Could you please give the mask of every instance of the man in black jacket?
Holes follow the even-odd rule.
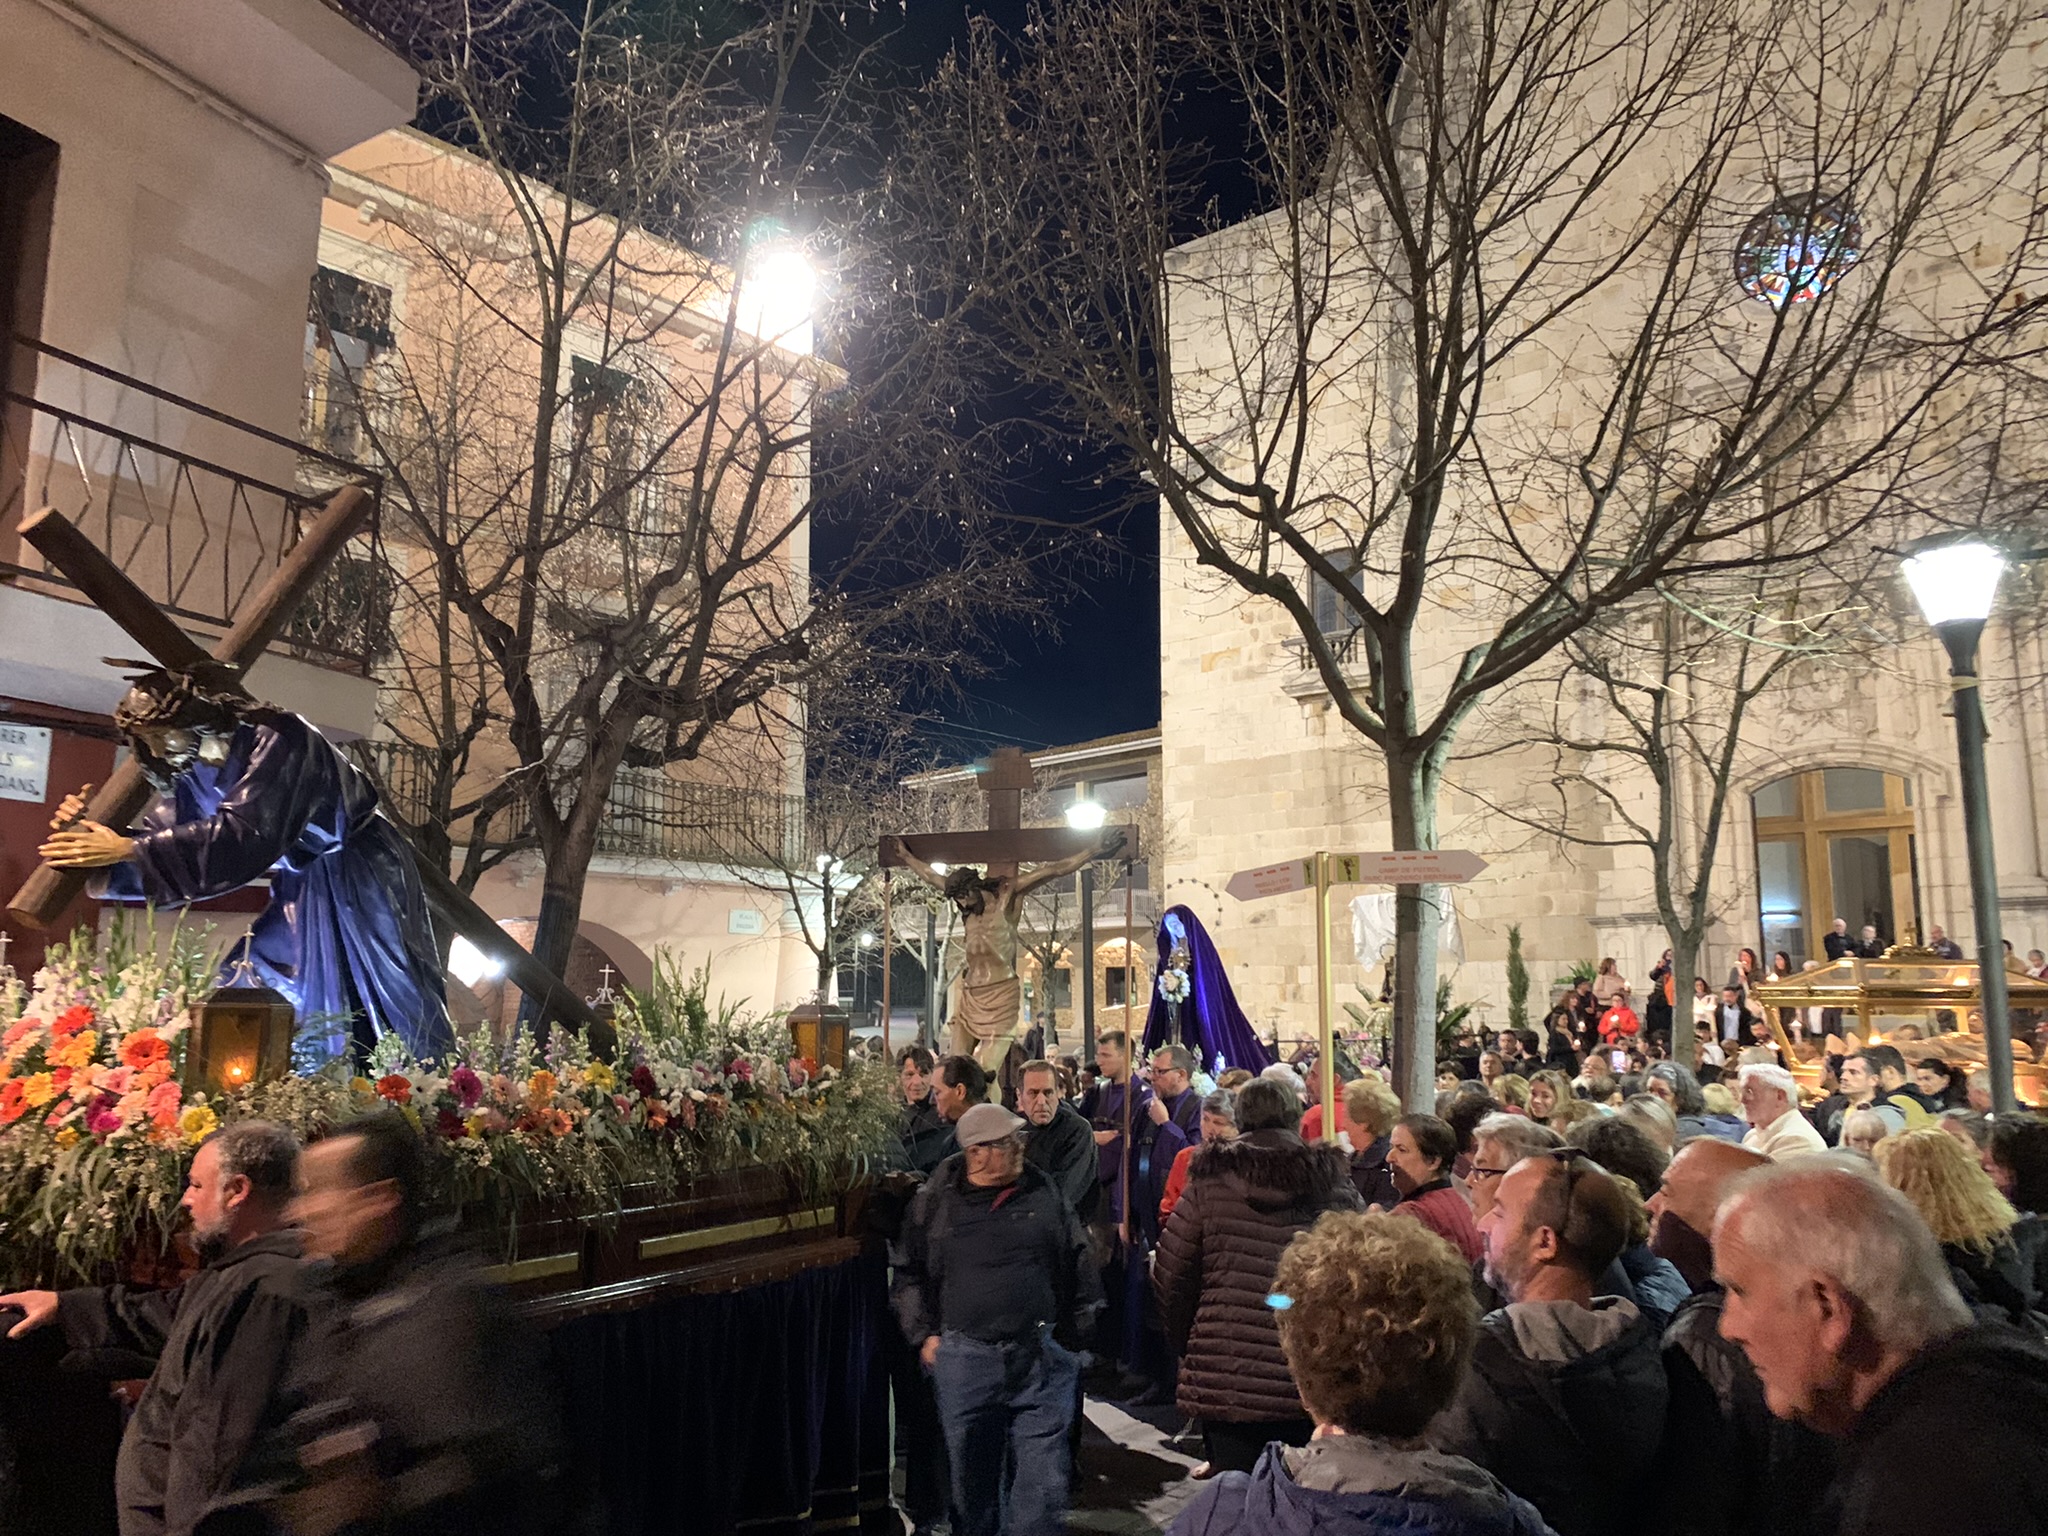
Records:
[[[1678,1266],[1696,1293],[1682,1303],[1665,1332],[1662,1350],[1671,1391],[1658,1481],[1664,1529],[1672,1536],[1793,1536],[1815,1530],[1815,1505],[1833,1470],[1833,1449],[1823,1436],[1770,1414],[1761,1384],[1743,1351],[1720,1333],[1724,1294],[1712,1278],[1713,1256],[1709,1236],[1719,1204],[1735,1181],[1770,1160],[1754,1150],[1711,1138],[1698,1138],[1679,1149],[1649,1205],[1653,1221],[1652,1248]]]
[[[1922,1536],[1934,1530],[2025,1536],[2048,1529],[2048,1348],[1998,1323],[1974,1323],[1936,1243],[1909,1201],[1845,1159],[1810,1157],[1745,1174],[1721,1206],[1713,1233],[1716,1275],[1727,1291],[1721,1330],[1741,1346],[1756,1369],[1771,1411],[1836,1439],[1839,1461],[1815,1528],[1845,1536]]]
[[[1067,1435],[1081,1362],[1055,1332],[1076,1344],[1085,1337],[1101,1298],[1085,1232],[1069,1204],[1043,1173],[1025,1161],[1021,1119],[994,1103],[971,1106],[955,1128],[963,1151],[943,1164],[920,1191],[905,1223],[896,1259],[893,1299],[904,1332],[934,1376],[951,1469],[955,1536],[1053,1536],[1063,1530],[1069,1475]]]
[[[350,1120],[302,1155],[299,1194],[290,1207],[310,1258],[327,1261],[330,1302],[294,1357],[287,1389],[295,1413],[269,1451],[275,1485],[244,1492],[246,1500],[264,1500],[293,1530],[335,1530],[379,1536],[430,1536],[471,1531],[517,1536],[560,1531],[560,1425],[536,1340],[513,1316],[472,1257],[422,1230],[427,1196],[425,1154],[418,1131],[393,1112]]]
[[[195,1154],[182,1203],[192,1218],[192,1243],[204,1267],[174,1291],[146,1291],[123,1287],[0,1295],[0,1306],[19,1306],[27,1316],[11,1331],[17,1336],[54,1320],[64,1333],[72,1365],[114,1377],[154,1367],[123,1438],[115,1473],[121,1536],[184,1536],[230,1486],[257,1438],[283,1420],[280,1385],[289,1352],[308,1326],[309,1300],[302,1278],[297,1235],[284,1228],[299,1150],[291,1132],[267,1122],[244,1119],[207,1139]]]
[[[1475,1461],[1536,1507],[1561,1536],[1620,1536],[1641,1531],[1668,1397],[1657,1329],[1628,1300],[1594,1294],[1596,1280],[1621,1253],[1629,1230],[1629,1208],[1613,1178],[1574,1147],[1524,1159],[1498,1181],[1493,1206],[1479,1226],[1487,1244],[1487,1279],[1510,1303],[1482,1320],[1470,1373],[1450,1407],[1433,1422],[1426,1436],[1430,1447]]]
[[[956,1149],[952,1135],[952,1122],[941,1112],[937,1099],[936,1061],[931,1051],[914,1043],[899,1050],[896,1059],[904,1105],[899,1131],[905,1165],[914,1171],[926,1175]]]
[[[1099,1199],[1098,1159],[1089,1121],[1061,1097],[1057,1070],[1049,1060],[1028,1061],[1019,1073],[1019,1103],[1026,1123],[1026,1161],[1045,1172],[1066,1197],[1084,1226],[1093,1218]]]

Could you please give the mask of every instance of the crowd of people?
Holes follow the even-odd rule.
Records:
[[[1449,1056],[1431,1113],[1407,1113],[1380,1071],[1359,1069],[1343,1086],[1327,1141],[1308,1060],[1209,1080],[1179,1044],[1136,1061],[1122,1033],[1103,1034],[1089,1073],[1070,1060],[1029,1063],[1013,1115],[969,1059],[902,1052],[904,1160],[924,1176],[893,1248],[904,1357],[931,1366],[897,1379],[908,1518],[918,1532],[1030,1536],[1062,1530],[1084,1389],[1137,1406],[1173,1404],[1205,1456],[1176,1536],[1419,1531],[1875,1536],[1940,1529],[2048,1533],[2048,1119],[1987,1113],[1970,1078],[1871,1041],[1828,1066],[1824,1095],[1810,1095],[1752,1023],[1743,982],[1691,1067],[1672,1060],[1640,1020],[1620,1061],[1599,1026],[1501,1035]],[[1629,993],[1610,966],[1586,983],[1609,1022]]]
[[[67,1368],[113,1380],[147,1377],[119,1444],[115,1490],[121,1536],[417,1536],[454,1532],[552,1533],[576,1528],[563,1472],[564,1444],[538,1342],[520,1326],[476,1259],[429,1220],[426,1156],[418,1131],[394,1112],[353,1119],[303,1150],[289,1130],[257,1119],[234,1121],[198,1146],[182,1199],[200,1267],[174,1289],[112,1287],[0,1294],[0,1329],[23,1343],[45,1329],[61,1336]]]

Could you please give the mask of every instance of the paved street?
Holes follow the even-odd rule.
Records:
[[[1171,1447],[1167,1440],[1180,1428],[1180,1415],[1172,1408],[1133,1411],[1092,1396],[1086,1400],[1087,1427],[1080,1456],[1081,1477],[1069,1523],[1070,1531],[1135,1536],[1164,1531],[1183,1505],[1189,1501],[1201,1486],[1185,1475],[1197,1460]]]

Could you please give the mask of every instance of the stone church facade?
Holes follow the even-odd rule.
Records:
[[[1888,941],[1938,926],[1975,954],[1947,659],[1896,575],[1863,649],[1800,664],[1747,717],[1716,863],[1712,928],[1696,965],[1717,986],[1741,947],[1816,959],[1832,918],[1875,925]],[[1307,892],[1240,904],[1223,891],[1233,872],[1311,853],[1391,847],[1383,761],[1371,743],[1343,723],[1288,611],[1205,567],[1163,499],[1160,568],[1164,901],[1191,905],[1211,928],[1253,1024],[1287,1038],[1312,1036],[1317,1018],[1314,917]],[[1517,691],[1545,687],[1540,670],[1496,693],[1461,731],[1440,799],[1438,846],[1474,850],[1490,867],[1454,895],[1461,951],[1439,955],[1440,973],[1485,1026],[1505,1026],[1508,928],[1520,925],[1536,1015],[1572,964],[1612,956],[1639,991],[1666,944],[1646,849],[1591,846],[1536,830],[1512,813],[1553,777],[1552,758],[1516,737]],[[2025,566],[2010,571],[1980,651],[2004,936],[2021,952],[2048,945],[2048,652],[2036,620],[2036,576]],[[1244,313],[1286,313],[1286,282],[1269,255],[1286,241],[1256,219],[1177,249],[1168,265],[1178,426],[1221,462],[1246,435],[1232,391],[1247,375]],[[1377,315],[1341,295],[1333,307],[1366,340],[1325,360],[1335,382],[1318,399],[1307,478],[1342,476],[1346,447],[1399,421],[1402,379],[1370,352]],[[1500,431],[1568,441],[1583,403],[1600,401],[1598,380],[1523,360],[1488,399]],[[1450,564],[1434,569],[1420,629],[1422,695],[1436,700],[1448,668],[1487,631],[1482,583]],[[1336,1002],[1377,994],[1383,973],[1376,955],[1357,956],[1344,909],[1361,887],[1333,898]],[[1599,774],[1605,794],[1638,806],[1655,803],[1648,779],[1605,755],[1564,765],[1563,780]],[[1591,841],[1616,833],[1601,795],[1566,786],[1570,832]],[[2000,261],[2010,246],[1990,212],[1965,263]],[[1602,354],[1596,313],[1549,355]],[[1540,488],[1522,507],[1543,540]],[[1946,282],[1931,264],[1915,270],[1921,284]],[[1692,794],[1679,819],[1697,825],[1699,795]],[[1315,543],[1344,538],[1338,514]],[[1646,196],[1649,189],[1623,181],[1612,196]],[[1311,593],[1306,571],[1294,571],[1296,591]],[[1317,627],[1340,635],[1341,611]]]

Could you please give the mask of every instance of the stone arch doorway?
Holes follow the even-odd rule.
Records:
[[[633,941],[600,924],[581,922],[562,980],[575,994],[593,1002],[596,1013],[609,1020],[613,1015],[612,1002],[622,997],[626,988],[646,989],[652,981],[652,960]],[[460,1028],[486,1022],[499,1042],[509,1041],[517,1023],[522,993],[502,977],[485,977],[466,989],[450,980],[450,1008]],[[498,925],[520,944],[530,949],[539,923],[535,917],[501,919]],[[608,985],[612,1001],[603,1000]]]
[[[1920,933],[1915,787],[1912,778],[1871,766],[1837,766],[1806,769],[1760,784],[1751,796],[1757,859],[1760,927],[1766,965],[1771,952],[1785,950],[1796,965],[1825,957],[1822,941],[1835,917],[1844,918],[1853,934],[1864,924],[1875,926],[1883,943],[1896,942],[1907,928]]]

